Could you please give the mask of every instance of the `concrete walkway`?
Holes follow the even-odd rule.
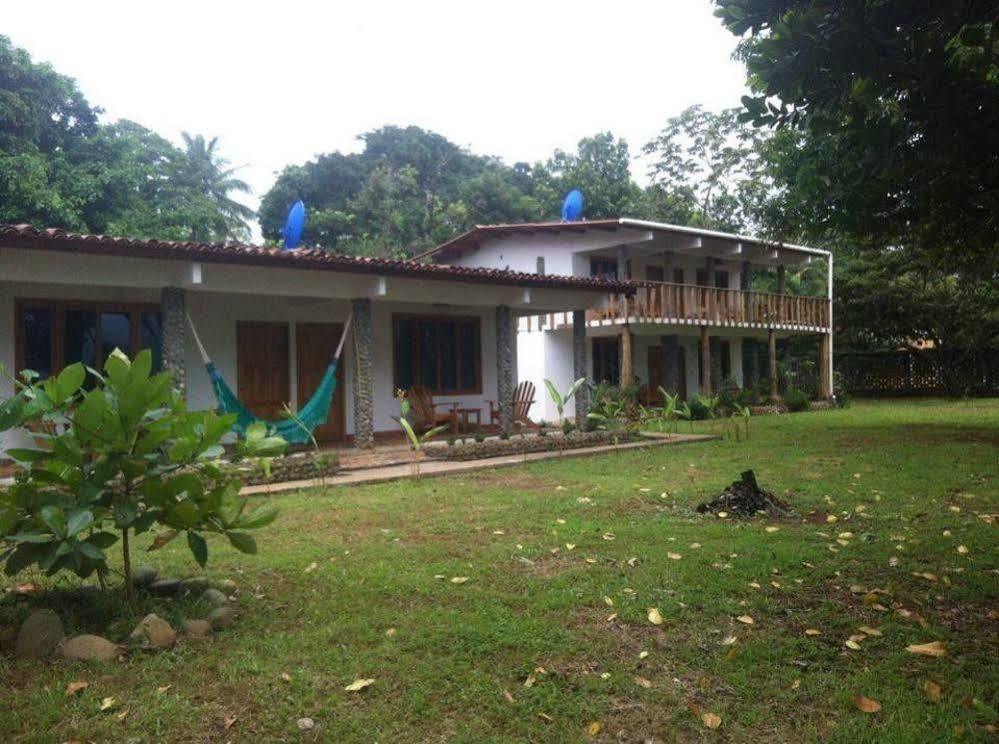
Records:
[[[428,478],[500,467],[506,467],[562,457],[571,458],[629,450],[684,444],[717,439],[715,435],[675,434],[642,434],[649,439],[615,446],[609,445],[566,450],[561,456],[557,451],[529,453],[526,458],[522,455],[496,457],[462,461],[422,460],[420,468],[421,477]],[[240,493],[244,495],[254,495],[276,493],[313,488],[380,483],[413,477],[411,464],[400,464],[383,467],[377,467],[346,471],[323,479],[310,479],[244,487]]]

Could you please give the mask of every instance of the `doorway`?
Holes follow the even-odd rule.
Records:
[[[297,382],[299,405],[308,400],[318,387],[332,359],[343,332],[343,325],[338,323],[309,323],[296,323],[295,335],[296,339]],[[344,367],[342,363],[337,370],[337,386],[333,398],[327,423],[316,428],[313,433],[318,443],[340,442],[346,438],[344,408]]]

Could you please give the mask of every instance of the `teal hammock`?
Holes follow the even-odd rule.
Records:
[[[257,422],[263,422],[271,432],[280,436],[292,444],[305,444],[311,441],[315,428],[326,423],[337,386],[337,372],[343,345],[350,327],[352,316],[348,317],[336,351],[321,380],[319,385],[310,398],[293,416],[275,421],[261,419],[252,414],[238,398],[214,364],[202,344],[192,320],[188,314],[188,321],[211,382],[220,414],[236,414],[237,418],[232,429],[243,437],[247,428]]]

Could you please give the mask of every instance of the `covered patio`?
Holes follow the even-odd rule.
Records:
[[[342,255],[316,250],[285,251],[242,245],[214,245],[119,239],[0,225],[0,362],[9,370],[34,369],[46,376],[77,360],[99,369],[114,347],[132,353],[145,346],[153,349],[158,363],[173,372],[191,407],[215,407],[211,384],[186,321],[189,315],[217,369],[254,415],[277,420],[309,398],[330,361],[349,315],[354,318],[339,372],[339,383],[327,423],[315,431],[323,446],[369,448],[392,439],[399,410],[396,391],[422,386],[442,409],[462,409],[469,424],[501,432],[513,431],[512,406],[517,377],[515,328],[518,317],[567,312],[578,320],[578,334],[585,334],[585,311],[611,293],[632,292],[628,284],[599,278],[557,276]],[[587,368],[585,356],[576,361],[581,375]],[[3,380],[0,394],[10,393],[11,381]]]

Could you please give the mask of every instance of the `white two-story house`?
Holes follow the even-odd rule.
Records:
[[[636,294],[608,296],[598,304],[570,312],[539,314],[520,309],[517,339],[518,379],[534,382],[539,398],[531,417],[554,421],[557,412],[543,391],[543,379],[550,379],[563,390],[577,377],[623,384],[636,383],[653,397],[659,385],[686,398],[696,393],[711,394],[727,381],[746,388],[765,382],[770,398],[777,399],[777,338],[803,334],[816,338],[820,399],[832,398],[832,255],[827,251],[693,228],[624,218],[587,221],[478,226],[420,257],[442,264],[574,277],[606,277],[636,283]],[[786,268],[819,261],[828,274],[826,295],[818,297],[786,295]],[[751,292],[754,272],[774,272],[777,293]]]

